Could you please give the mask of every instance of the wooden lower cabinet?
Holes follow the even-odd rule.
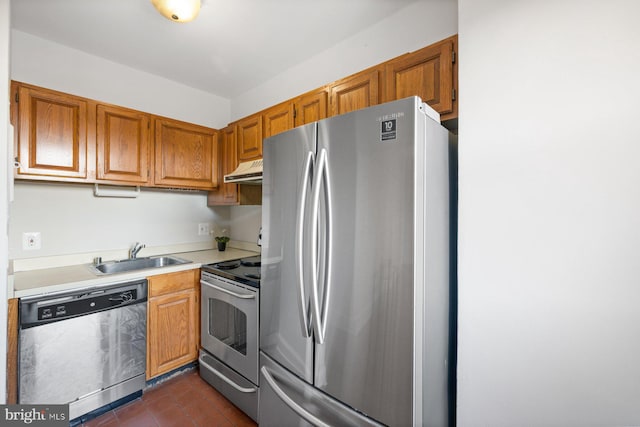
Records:
[[[18,397],[18,342],[19,320],[18,312],[19,302],[17,298],[8,299],[7,348],[7,367],[6,376],[7,383],[6,404],[16,404]]]
[[[146,376],[147,380],[167,372],[196,360],[198,356],[199,330],[199,269],[185,271],[149,277],[149,294],[147,320],[147,369]]]

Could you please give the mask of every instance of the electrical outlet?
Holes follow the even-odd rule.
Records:
[[[37,250],[41,249],[41,232],[26,232],[22,234],[22,246],[23,250]]]
[[[198,224],[198,235],[204,236],[210,234],[210,230],[209,225],[208,223],[202,223]]]

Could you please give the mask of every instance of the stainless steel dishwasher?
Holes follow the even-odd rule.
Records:
[[[21,298],[20,303],[19,358],[19,404],[70,404],[70,419],[75,418],[143,389],[145,385],[146,351],[147,280],[136,280],[69,292],[61,292],[44,296]]]

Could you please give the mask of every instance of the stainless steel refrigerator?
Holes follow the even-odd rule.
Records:
[[[264,140],[260,341],[260,378],[259,421],[261,426],[424,425],[442,426],[448,424],[449,272],[450,211],[450,133],[438,122],[436,113],[416,96],[319,121]]]

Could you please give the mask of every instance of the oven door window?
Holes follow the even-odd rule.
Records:
[[[213,298],[209,298],[208,334],[236,351],[246,356],[247,352],[247,315],[235,306],[228,303],[228,302]]]
[[[229,282],[203,273],[206,280],[202,280],[201,319],[201,342],[204,349],[256,385],[258,381],[258,322],[259,292]]]

